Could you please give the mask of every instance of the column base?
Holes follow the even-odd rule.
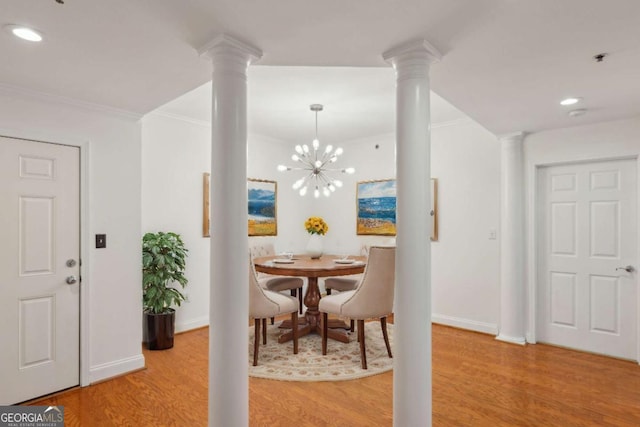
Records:
[[[526,345],[526,341],[524,337],[513,337],[502,334],[498,334],[500,335],[496,336],[496,340],[497,340],[513,344],[521,345],[522,346]]]

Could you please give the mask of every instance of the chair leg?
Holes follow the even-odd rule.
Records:
[[[364,323],[364,319],[358,319],[358,335],[360,347],[361,361],[361,365],[362,369],[367,369],[366,352],[365,344]]]
[[[322,329],[322,355],[326,355],[327,351],[328,319],[328,314],[326,313],[322,313],[321,325]]]
[[[274,325],[274,317],[271,317],[270,320],[271,325]]]
[[[299,305],[299,313],[302,314],[303,314],[302,292],[302,287],[295,289],[291,289],[290,292],[291,296],[295,297],[297,296],[298,297]]]
[[[298,315],[297,311],[293,311],[291,315],[292,330],[293,340],[293,352],[294,354],[298,354]]]
[[[260,339],[260,326],[261,320],[259,319],[255,319],[255,324],[254,345],[254,353],[253,366],[257,366],[258,362],[259,343]]]
[[[326,290],[327,295],[331,295],[331,291],[333,291],[329,288],[327,289]]]
[[[266,328],[267,330],[266,318],[264,319],[262,319],[262,331],[263,345],[266,345],[267,343],[267,337]]]
[[[299,314],[302,315],[303,313],[303,289],[301,286],[298,290],[299,309]]]
[[[380,324],[381,326],[384,339],[388,354],[389,357],[392,358],[392,353],[388,337],[387,328],[387,320],[386,316],[381,318],[380,319]]]
[[[355,322],[352,318],[350,321],[350,331],[353,332],[354,332],[355,328]]]

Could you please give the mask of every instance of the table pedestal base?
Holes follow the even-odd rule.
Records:
[[[327,337],[345,343],[349,343],[350,341],[349,334],[350,326],[343,321],[338,319],[329,319]],[[305,316],[299,319],[298,330],[298,337],[304,336],[313,333],[322,334],[322,329],[318,318],[313,317],[315,321],[309,322],[306,313]],[[289,331],[279,336],[278,341],[280,343],[284,343],[293,340],[293,331]],[[279,327],[282,329],[291,329],[291,320],[284,320]]]

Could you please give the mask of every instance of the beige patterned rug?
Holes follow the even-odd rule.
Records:
[[[299,353],[294,356],[292,342],[278,344],[277,339],[281,332],[277,325],[268,325],[267,334],[267,346],[260,344],[258,366],[252,366],[253,358],[254,327],[249,327],[249,376],[263,378],[288,381],[335,381],[350,380],[378,374],[392,370],[394,360],[388,357],[379,322],[365,322],[365,338],[367,354],[367,371],[361,368],[359,345],[356,332],[351,333],[351,340],[348,344],[328,339],[327,356],[322,356],[320,335],[312,334],[304,336],[299,339]],[[393,324],[387,324],[389,338],[393,351]]]

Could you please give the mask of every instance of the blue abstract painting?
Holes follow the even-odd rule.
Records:
[[[248,236],[272,236],[277,235],[276,200],[277,202],[277,183],[274,181],[258,180],[248,179]]]
[[[381,180],[379,181],[366,181],[357,183],[357,235],[396,235],[396,180]]]

